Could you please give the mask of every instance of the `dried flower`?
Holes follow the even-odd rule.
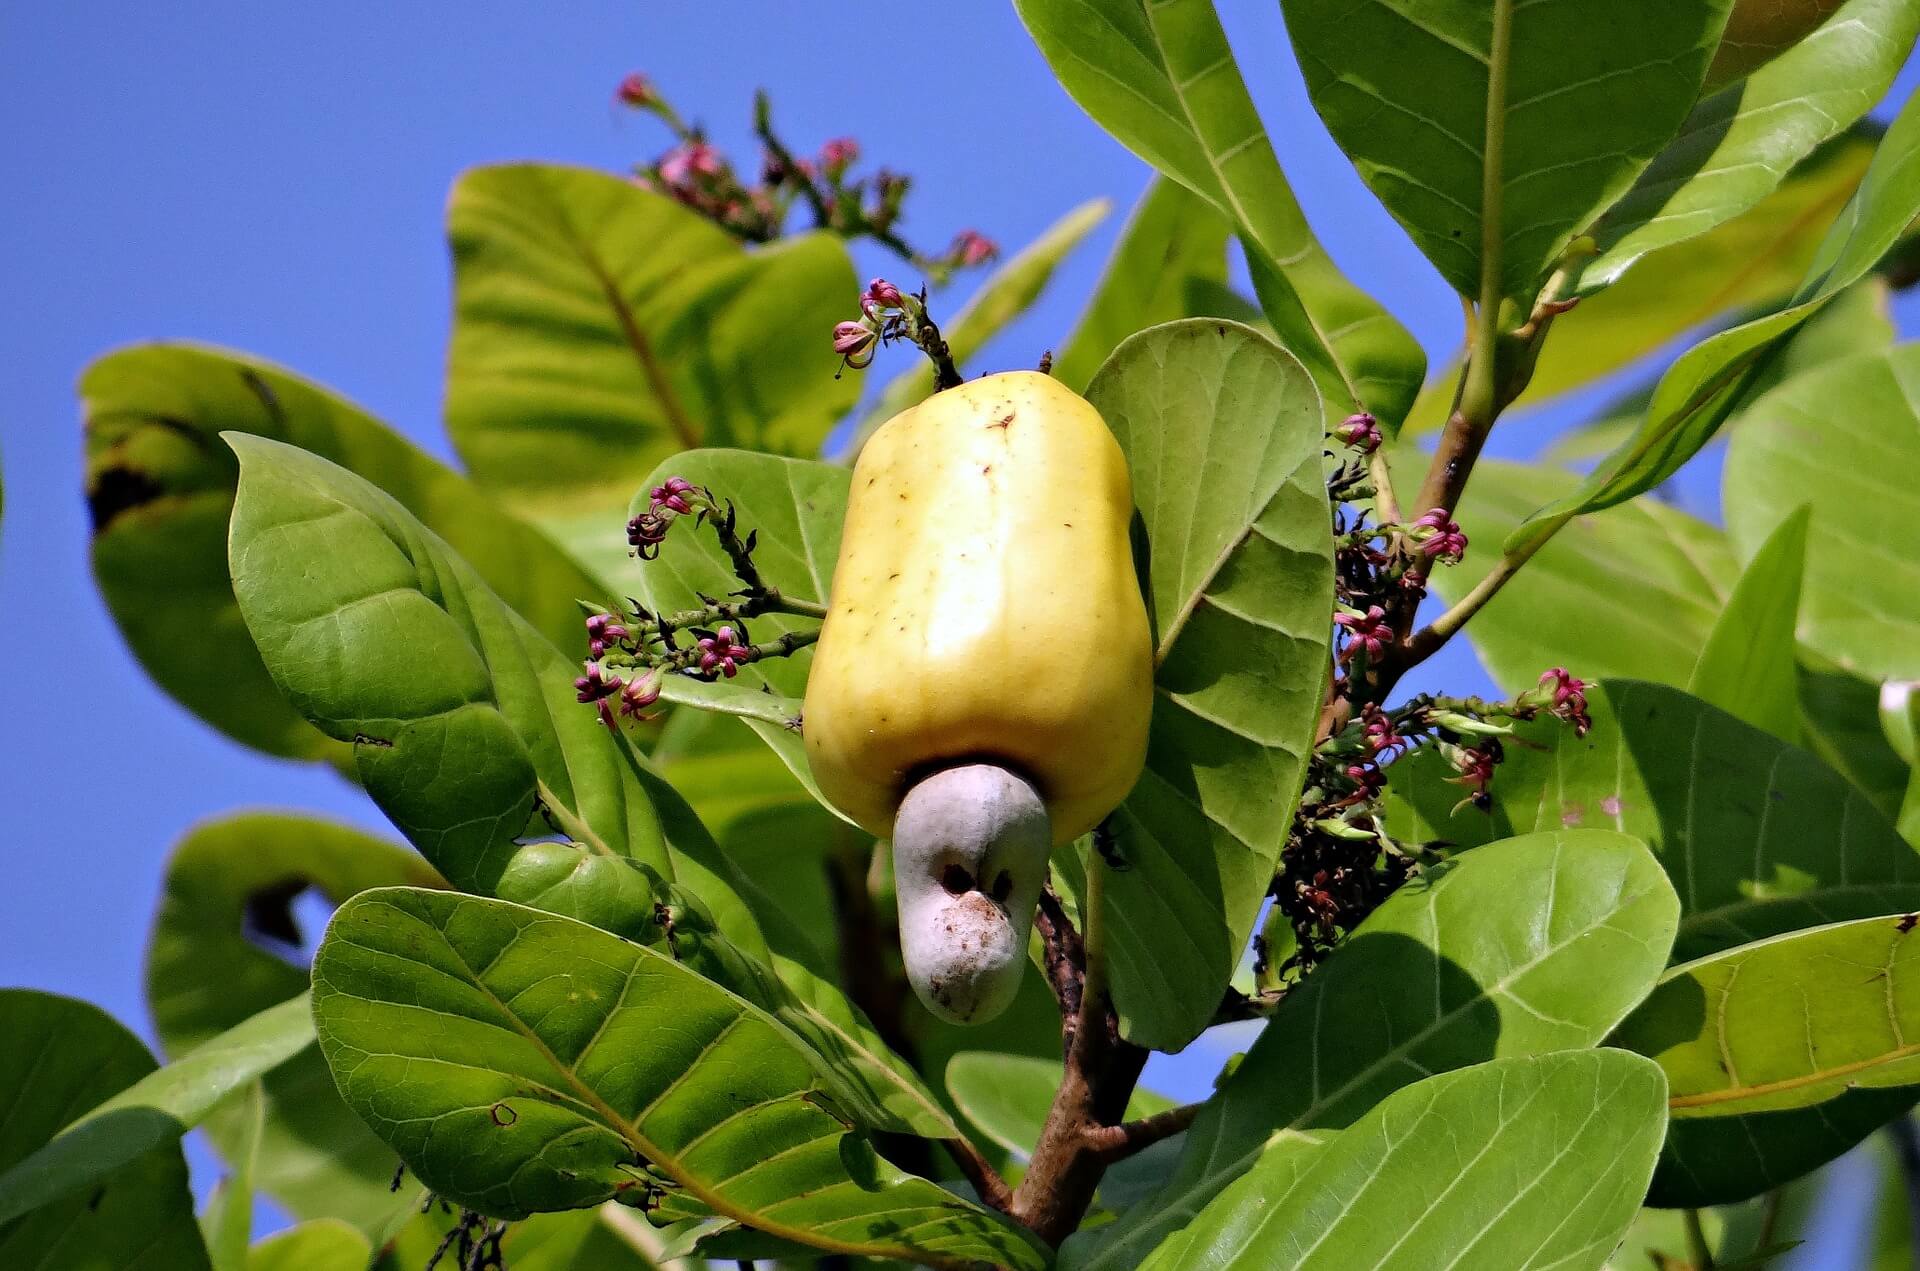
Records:
[[[657,557],[671,524],[671,519],[650,510],[632,518],[627,524],[627,536],[630,545],[641,559],[650,560]]]
[[[1468,537],[1443,508],[1433,508],[1415,520],[1410,528],[1421,553],[1446,565],[1457,564],[1463,557],[1468,545]]]
[[[1333,436],[1343,444],[1366,454],[1372,454],[1382,442],[1382,434],[1375,416],[1366,412],[1359,412],[1349,416],[1333,430]]]

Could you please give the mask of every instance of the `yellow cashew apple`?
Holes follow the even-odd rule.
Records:
[[[1003,1007],[1020,975],[1033,902],[1046,870],[1047,851],[1088,831],[1123,799],[1143,768],[1152,698],[1152,640],[1131,552],[1132,493],[1125,458],[1093,406],[1044,373],[1016,372],[989,376],[937,394],[886,423],[868,439],[855,468],[829,609],[813,660],[803,712],[803,734],[813,776],[827,799],[870,832],[892,840],[909,976],[931,1008],[955,1020],[984,1019]]]

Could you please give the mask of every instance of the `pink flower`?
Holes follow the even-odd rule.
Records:
[[[624,105],[635,108],[645,108],[656,103],[658,98],[649,80],[643,75],[634,71],[623,78],[616,91],[616,100]]]
[[[674,476],[669,478],[664,484],[653,488],[650,493],[650,505],[654,512],[669,511],[680,514],[691,514],[693,507],[687,496],[696,489],[683,477]]]
[[[954,259],[962,266],[975,266],[995,258],[999,253],[998,245],[975,230],[966,228],[958,234],[949,250]]]
[[[836,180],[857,160],[860,150],[857,142],[848,136],[831,140],[824,145],[819,157],[819,166],[827,175],[830,180]]]
[[[702,673],[710,675],[717,674],[730,678],[736,675],[738,665],[751,659],[752,650],[738,643],[738,638],[732,626],[722,626],[710,637],[704,637],[697,640],[700,653],[699,668]]]
[[[1465,786],[1476,795],[1484,797],[1490,785],[1500,756],[1493,749],[1452,748],[1448,756],[1453,762],[1458,775],[1447,779],[1451,783]]]
[[[1359,412],[1351,415],[1333,430],[1333,436],[1343,444],[1366,454],[1372,454],[1382,442],[1382,434],[1376,418],[1368,412]]]
[[[584,666],[585,674],[574,681],[577,702],[585,703],[596,702],[619,692],[623,686],[623,681],[619,676],[608,673],[595,662],[586,662]]]
[[[848,366],[858,369],[869,365],[873,360],[878,332],[861,322],[845,321],[836,325],[833,332],[833,350],[844,358]]]
[[[863,313],[872,318],[876,309],[901,309],[905,303],[904,295],[896,285],[882,278],[873,278],[869,283],[861,298],[861,306]]]
[[[1393,720],[1373,704],[1368,704],[1363,714],[1365,737],[1370,749],[1375,753],[1395,751],[1407,745],[1407,739],[1398,733]]]
[[[1433,508],[1415,520],[1410,527],[1415,533],[1415,539],[1421,553],[1446,565],[1457,564],[1463,557],[1468,545],[1468,537],[1443,508]]]
[[[1543,690],[1551,686],[1550,713],[1572,725],[1577,736],[1585,736],[1592,725],[1585,696],[1586,682],[1572,675],[1563,667],[1553,667],[1540,677],[1540,685]]]
[[[597,614],[587,617],[585,625],[590,638],[589,649],[593,657],[599,657],[610,648],[630,638],[630,631],[608,614]]]
[[[645,719],[644,710],[659,700],[662,672],[657,667],[642,677],[628,682],[620,692],[619,713],[623,716],[639,719]]]
[[[670,151],[660,161],[658,166],[661,179],[671,187],[682,187],[688,185],[694,176],[711,177],[722,171],[719,153],[709,144],[700,140],[690,140]]]
[[[1363,653],[1369,658],[1378,657],[1392,637],[1392,631],[1381,605],[1371,605],[1364,614],[1337,613],[1332,620],[1347,632],[1348,639],[1341,656],[1343,661],[1349,661]]]

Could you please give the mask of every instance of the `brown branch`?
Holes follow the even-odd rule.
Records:
[[[1014,1198],[1012,1190],[999,1173],[972,1142],[963,1138],[940,1140],[953,1161],[984,1203],[1003,1213],[1012,1213]]]
[[[1196,1103],[1179,1106],[1144,1118],[1116,1125],[1090,1128],[1086,1132],[1088,1147],[1109,1165],[1137,1153],[1154,1144],[1188,1129],[1193,1123],[1203,1105]]]
[[[1041,936],[1043,947],[1043,968],[1061,1011],[1063,1056],[1071,1054],[1080,1010],[1085,969],[1085,952],[1080,936],[1066,913],[1058,895],[1050,882],[1042,889],[1034,926]]]
[[[1026,1172],[1015,1194],[1012,1215],[1045,1242],[1056,1247],[1078,1228],[1108,1164],[1089,1142],[1090,1132],[1120,1124],[1147,1055],[1147,1050],[1122,1038],[1106,985],[1102,912],[1105,859],[1097,852],[1088,861],[1082,908],[1084,968],[1062,1079]]]

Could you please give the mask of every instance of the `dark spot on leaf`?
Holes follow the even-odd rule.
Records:
[[[997,902],[1003,902],[1009,897],[1013,885],[1013,881],[1009,872],[1004,870],[996,876],[990,892],[991,898]]]
[[[490,1110],[490,1118],[494,1125],[504,1127],[516,1123],[519,1115],[506,1103],[495,1103]]]
[[[108,1190],[103,1186],[96,1189],[88,1199],[87,1207],[90,1212],[97,1211],[103,1202]]]
[[[114,519],[123,513],[143,506],[166,494],[165,488],[145,473],[129,468],[116,466],[102,469],[95,473],[86,496],[93,533],[97,535],[109,526]]]
[[[1897,923],[1897,931],[1901,934],[1906,934],[1912,931],[1916,925],[1920,925],[1920,913],[1909,913],[1902,916]]]
[[[940,879],[942,887],[951,894],[956,896],[963,895],[973,890],[976,882],[970,872],[963,866],[956,863],[951,863],[944,867]]]

